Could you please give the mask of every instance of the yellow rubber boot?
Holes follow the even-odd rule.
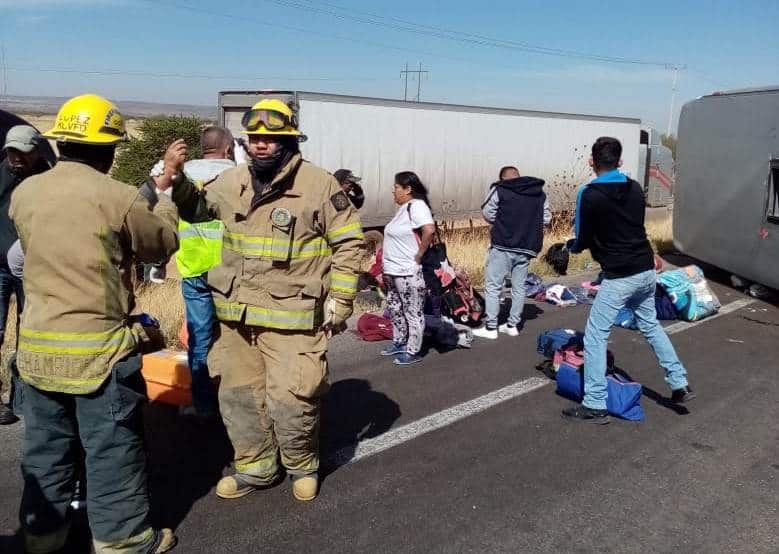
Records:
[[[176,546],[177,542],[177,538],[171,529],[166,528],[159,530],[159,544],[153,553],[158,554],[162,554],[170,551]]]
[[[300,477],[293,480],[292,487],[293,496],[300,501],[310,501],[316,498],[318,491],[318,476],[314,474]]]

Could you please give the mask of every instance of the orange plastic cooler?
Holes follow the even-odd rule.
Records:
[[[163,350],[144,355],[142,373],[146,381],[148,397],[150,401],[155,401],[178,406],[187,406],[192,404],[191,387],[191,378],[187,360],[187,354],[183,351],[177,351]]]

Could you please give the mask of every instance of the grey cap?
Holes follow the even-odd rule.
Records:
[[[38,147],[44,139],[40,133],[34,128],[28,125],[17,125],[8,130],[3,149],[13,148],[24,153],[30,153]]]

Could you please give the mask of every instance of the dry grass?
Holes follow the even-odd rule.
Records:
[[[478,287],[483,284],[486,255],[490,243],[488,227],[479,227],[470,229],[448,229],[444,231],[445,240],[449,257],[453,263],[465,270]],[[647,231],[655,251],[661,255],[673,250],[672,221],[669,217],[665,219],[647,222]],[[545,236],[543,247],[544,253],[553,243],[564,242],[574,234],[569,223],[571,219],[568,214],[555,218]],[[581,254],[571,256],[569,264],[569,274],[598,268],[588,251]],[[539,257],[531,262],[530,271],[542,277],[547,278],[557,276],[553,269]]]
[[[170,279],[163,285],[144,284],[137,289],[137,311],[148,313],[161,321],[161,332],[168,347],[176,347],[178,343],[178,332],[183,322],[184,308],[180,285],[177,280]],[[489,245],[489,229],[485,227],[466,229],[442,229],[449,256],[453,263],[465,270],[477,286],[481,286],[484,278],[484,266]],[[661,255],[673,250],[672,229],[672,222],[670,218],[647,222],[647,230],[654,249]],[[14,323],[16,316],[15,302],[13,300],[9,311],[7,332],[4,345],[0,356],[0,377],[7,383],[7,359],[16,342],[16,331]],[[573,233],[566,222],[571,219],[567,216],[556,219],[544,240],[544,251],[553,243],[565,241]],[[570,256],[569,272],[574,273],[591,269],[597,269],[597,265],[588,253]],[[531,263],[530,270],[543,277],[548,278],[556,275],[551,267],[539,258]],[[355,307],[357,313],[375,310],[381,306],[362,302]]]

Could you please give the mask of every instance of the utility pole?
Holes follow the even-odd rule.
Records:
[[[409,74],[415,74],[418,82],[417,89],[417,93],[416,97],[414,101],[419,102],[421,98],[421,82],[423,74],[430,73],[426,70],[423,71],[421,62],[420,61],[417,70],[408,70],[408,63],[405,64],[405,69],[400,72],[400,76],[404,78],[404,101],[408,101],[408,78]]]
[[[7,76],[6,61],[4,41],[0,40],[0,80],[1,78],[0,87],[0,97],[5,97],[7,94]]]
[[[675,102],[675,98],[677,90],[678,71],[686,69],[686,65],[678,66],[679,65],[674,65],[669,68],[673,70],[673,78],[671,92],[670,102],[668,123],[667,130],[667,136],[670,136],[672,131],[673,115]]]

